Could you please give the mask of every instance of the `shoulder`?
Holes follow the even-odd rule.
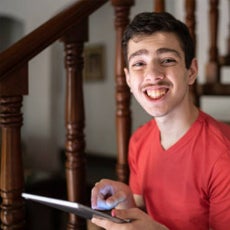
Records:
[[[215,168],[216,162],[222,162],[223,158],[226,163],[230,164],[230,127],[223,123],[218,121],[214,118],[207,114],[201,111],[198,121],[198,129],[196,129],[200,131],[195,132],[196,136],[196,140],[197,160],[198,160],[204,163],[204,167],[208,171],[207,167],[211,170]],[[199,153],[202,152],[202,154]]]
[[[154,119],[152,119],[146,123],[135,130],[131,137],[131,141],[135,142],[140,140],[145,139],[150,135],[153,130],[157,128],[156,123]]]
[[[205,131],[209,133],[211,138],[215,138],[220,139],[227,142],[230,141],[230,125],[227,124],[219,121],[214,118],[211,116],[201,111],[200,114],[199,119],[198,119],[203,125],[205,129]]]

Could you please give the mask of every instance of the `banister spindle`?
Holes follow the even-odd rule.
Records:
[[[23,192],[24,182],[23,169],[21,147],[21,141],[20,130],[22,123],[22,115],[20,111],[22,104],[22,96],[2,96],[0,99],[0,122],[2,130],[1,163],[1,195],[2,199],[1,212],[1,220],[2,224],[1,229],[25,229],[25,211],[23,199],[21,197],[21,193]]]
[[[196,0],[186,0],[185,3],[185,22],[188,28],[194,42],[195,48],[196,50],[196,14],[195,16],[196,10]],[[190,88],[191,94],[192,92],[194,102],[198,107],[200,106],[200,102],[198,93],[197,88],[197,82],[195,82]]]
[[[65,46],[65,64],[67,80],[66,87],[66,145],[65,143],[66,151],[66,170],[67,190],[68,200],[75,202],[85,203],[86,199],[85,195],[86,193],[85,157],[84,153],[85,149],[84,129],[85,123],[84,104],[83,95],[83,83],[82,79],[83,63],[83,56],[82,58],[84,42],[88,40],[88,22],[86,19],[77,26],[73,27],[68,33],[63,36],[62,40]],[[70,213],[67,228],[68,230],[81,229],[86,229],[86,221]]]
[[[28,64],[26,63],[25,65],[12,71],[5,75],[4,81],[0,81],[0,124],[2,137],[1,150],[1,156],[0,189],[2,201],[1,204],[1,229],[8,230],[13,230],[11,229],[20,230],[25,229],[25,211],[24,202],[20,194],[24,191],[24,173],[22,159],[21,134],[21,128],[23,121],[23,116],[21,112],[22,102],[22,96],[28,94]]]
[[[164,12],[165,10],[165,0],[155,0],[154,3],[154,9],[152,9],[156,12]]]
[[[116,91],[116,116],[117,138],[117,172],[118,180],[128,183],[129,171],[127,161],[128,145],[131,132],[131,123],[130,100],[130,92],[125,80],[124,69],[125,66],[124,61],[121,43],[123,34],[125,28],[129,22],[129,18],[130,7],[134,4],[134,0],[112,0],[112,4],[115,10],[115,19],[116,41],[116,58],[115,69]]]
[[[187,26],[194,41],[194,42],[196,46],[196,35],[195,31],[196,23],[195,17],[196,7],[196,1],[194,0],[186,0],[185,3],[185,22]]]
[[[227,43],[227,47],[226,54],[220,57],[219,60],[221,67],[224,66],[228,66],[229,68],[230,64],[230,0],[228,0],[228,30]]]
[[[210,36],[210,40],[209,57],[209,62],[207,63],[206,70],[206,81],[209,83],[218,83],[220,80],[220,71],[219,58],[217,42],[218,38],[218,26],[219,12],[218,10],[219,0],[210,0],[209,2],[210,6],[209,13]]]

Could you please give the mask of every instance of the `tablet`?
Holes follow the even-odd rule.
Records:
[[[72,213],[86,219],[91,219],[94,217],[107,219],[116,223],[129,223],[130,221],[131,220],[116,218],[118,217],[114,217],[109,214],[102,211],[96,210],[82,204],[81,204],[74,202],[67,201],[43,196],[35,195],[26,193],[22,193],[22,197],[26,199],[32,200],[45,205],[67,212]]]

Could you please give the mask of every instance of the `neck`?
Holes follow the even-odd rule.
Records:
[[[193,105],[186,110],[179,113],[173,114],[173,113],[169,115],[155,119],[157,123],[159,130],[160,130],[161,144],[164,149],[168,149],[169,148],[174,144],[186,133],[197,118],[199,113],[198,109]]]

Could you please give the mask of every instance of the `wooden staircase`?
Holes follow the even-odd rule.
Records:
[[[85,202],[85,189],[86,185],[85,170],[85,147],[84,128],[85,122],[83,97],[82,76],[84,61],[82,56],[83,52],[84,43],[88,41],[88,19],[90,15],[108,1],[104,0],[90,1],[92,0],[80,0],[64,10],[46,22],[6,50],[0,54],[0,122],[2,138],[1,149],[1,196],[2,200],[1,211],[1,229],[26,229],[25,216],[25,207],[21,194],[24,190],[24,171],[22,161],[21,130],[23,123],[23,113],[21,112],[23,101],[23,96],[28,95],[29,80],[28,71],[29,61],[57,40],[61,40],[64,44],[65,50],[66,88],[66,106],[65,110],[66,118],[66,139],[65,143],[66,155],[66,170],[67,192],[68,200],[72,201]],[[131,112],[122,105],[129,103],[129,93],[124,78],[124,74],[118,70],[117,77],[117,122],[121,132],[124,133],[119,139],[120,147],[119,151],[121,156],[127,154],[127,148],[130,132],[130,128],[125,127],[131,117],[126,114]],[[122,66],[123,62],[122,54],[120,46],[122,33],[129,20],[129,12],[130,8],[133,4],[133,0],[118,1],[111,1],[115,11],[115,28],[117,32],[117,65]],[[70,214],[67,229],[86,229],[86,221],[81,219],[74,215]],[[127,168],[126,158],[120,157],[121,164],[118,163],[118,178],[127,182],[128,175],[126,174]]]
[[[83,96],[82,77],[84,62],[82,55],[83,53],[84,43],[88,41],[88,17],[109,0],[79,0],[46,22],[6,50],[0,53],[0,107],[1,149],[0,191],[2,200],[1,209],[1,228],[6,230],[17,229],[26,229],[25,206],[21,194],[24,190],[24,172],[22,160],[21,129],[24,121],[22,111],[23,97],[28,95],[29,81],[28,67],[29,61],[57,40],[63,41],[65,51],[66,87],[66,105],[65,110],[66,118],[65,122],[67,135],[65,140],[67,195],[69,201],[85,202],[86,175],[85,168],[85,139],[84,134],[85,120]],[[117,152],[117,176],[119,181],[128,182],[129,171],[127,161],[128,144],[131,132],[130,92],[126,84],[123,70],[124,62],[121,46],[122,34],[129,21],[130,8],[134,5],[134,0],[111,0],[111,4],[114,8],[116,39],[115,63],[116,103]],[[218,7],[219,1],[210,0],[210,58],[207,65],[207,83],[201,85],[197,83],[193,89],[195,99],[198,106],[201,95],[230,95],[230,86],[220,83],[220,67],[228,62],[229,53],[224,60],[219,58],[217,50]],[[185,0],[185,21],[195,41],[196,19],[196,0]],[[70,213],[68,222],[67,229],[86,229],[86,221]],[[165,11],[165,0],[155,0],[153,10],[158,11]]]

